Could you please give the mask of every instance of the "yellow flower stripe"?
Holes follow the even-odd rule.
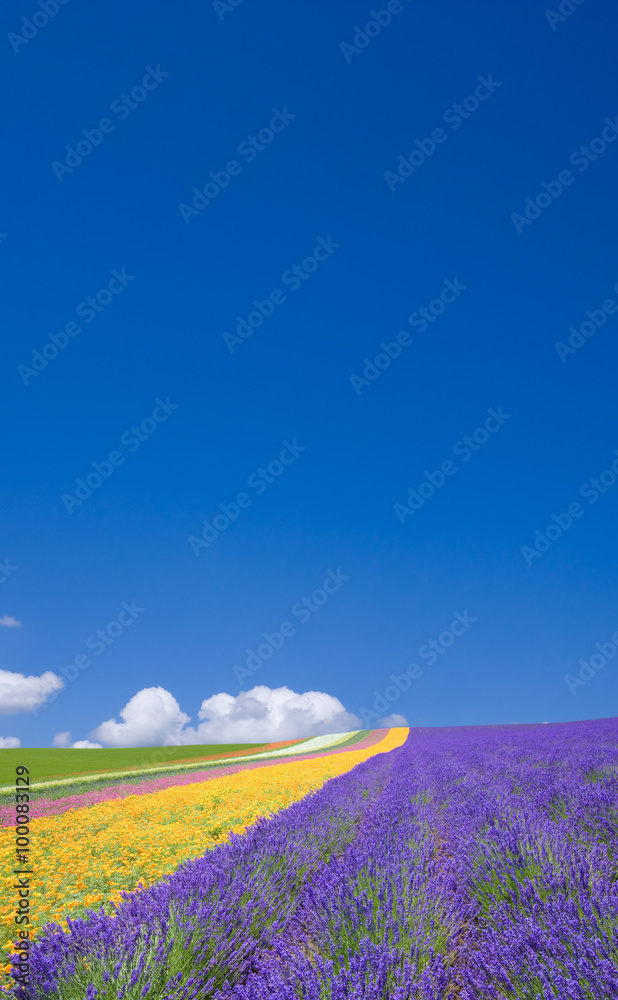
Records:
[[[196,857],[228,839],[229,831],[240,833],[260,817],[271,815],[376,754],[387,752],[403,744],[409,732],[404,728],[391,729],[382,741],[369,748],[253,769],[199,783],[179,785],[148,794],[135,795],[30,821],[32,862],[31,927],[35,932],[51,920],[67,927],[65,916],[81,917],[86,910],[119,901],[122,891],[152,884],[191,857]],[[7,950],[15,929],[14,876],[4,878],[2,897],[7,905],[0,906],[0,928]],[[0,852],[4,873],[13,869],[15,834],[14,826],[0,829]]]

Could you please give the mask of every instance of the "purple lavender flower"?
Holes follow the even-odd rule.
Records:
[[[31,950],[31,985],[16,989],[17,1000],[199,1000],[526,1000],[609,1000],[618,996],[618,719],[574,724],[411,731],[405,747],[373,758],[201,858],[194,859],[149,889],[126,895],[113,918],[97,912],[70,923],[70,934],[49,925]]]

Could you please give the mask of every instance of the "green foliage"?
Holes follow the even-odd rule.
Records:
[[[16,766],[25,765],[30,770],[30,782],[34,783],[74,776],[78,780],[80,776],[114,771],[139,770],[174,764],[177,760],[197,762],[210,755],[227,754],[238,751],[255,749],[258,753],[266,744],[241,744],[196,745],[160,748],[156,747],[120,748],[93,750],[81,749],[33,748],[7,749],[0,751],[0,787],[14,784]]]

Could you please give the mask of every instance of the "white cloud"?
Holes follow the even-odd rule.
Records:
[[[12,749],[21,747],[21,740],[16,737],[0,737],[0,749]]]
[[[247,692],[242,692],[237,696],[219,693],[203,701],[198,714],[199,724],[195,727],[187,726],[191,718],[182,712],[176,699],[162,687],[148,688],[139,691],[120,712],[121,723],[113,719],[102,723],[90,735],[104,744],[115,747],[177,745],[230,742],[269,742],[348,731],[362,727],[361,719],[347,711],[338,699],[324,692],[312,691],[299,694],[286,687],[271,689],[265,686],[257,686]]]
[[[179,704],[169,692],[160,686],[143,689],[133,696],[127,704],[120,712],[122,723],[112,719],[104,722],[91,733],[94,738],[100,740],[106,745],[116,747],[175,745],[186,742],[180,738],[184,726],[190,721],[190,717],[181,712]]]
[[[11,628],[17,627],[21,627],[22,623],[13,617],[14,616],[5,615],[0,618],[0,626]]]
[[[64,686],[63,680],[51,671],[47,671],[39,677],[33,675],[29,676],[5,670],[0,670],[0,714],[11,714],[28,711],[35,708],[44,703],[47,697]]]
[[[406,728],[410,725],[404,715],[396,713],[390,715],[377,720],[374,728],[393,728],[404,727]]]
[[[244,742],[277,741],[353,730],[361,726],[360,720],[346,710],[338,699],[326,693],[317,691],[297,693],[286,687],[274,689],[261,685],[235,696],[227,694],[217,694],[203,701],[197,717],[202,720],[196,730],[187,729],[183,735],[183,742]]]
[[[57,748],[89,749],[102,748],[102,744],[91,742],[88,740],[80,740],[73,743],[70,731],[65,731],[55,734],[53,742],[53,746]]]

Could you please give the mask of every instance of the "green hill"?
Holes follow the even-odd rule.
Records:
[[[213,755],[226,756],[236,751],[260,750],[270,744],[224,744],[169,747],[101,749],[92,750],[84,749],[36,748],[5,749],[0,751],[0,787],[10,785],[14,782],[16,766],[25,765],[30,770],[30,781],[34,783],[59,778],[76,777],[107,772],[153,767],[180,762],[197,762]]]

